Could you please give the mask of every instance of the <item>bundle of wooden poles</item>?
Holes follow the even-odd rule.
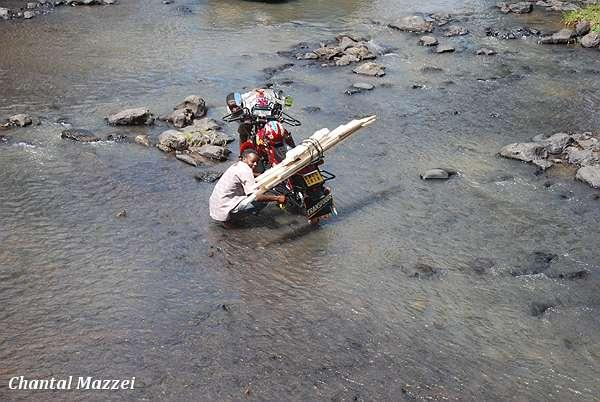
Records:
[[[315,162],[321,158],[324,153],[360,129],[371,124],[376,120],[376,116],[372,115],[361,119],[353,120],[346,124],[342,125],[331,131],[325,128],[317,131],[310,137],[291,150],[287,152],[285,159],[280,163],[272,167],[264,172],[256,178],[258,188],[256,192],[251,195],[242,202],[247,203],[254,201],[257,195],[265,193],[280,183],[293,175],[308,165]]]

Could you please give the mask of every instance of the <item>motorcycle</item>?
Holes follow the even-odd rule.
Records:
[[[296,146],[290,132],[282,126],[284,124],[295,127],[300,126],[301,122],[286,113],[284,109],[292,106],[293,102],[292,98],[283,96],[283,92],[260,88],[243,94],[237,93],[232,93],[227,96],[226,101],[230,113],[222,118],[225,122],[239,122],[240,146],[240,154],[246,149],[253,148],[259,156],[259,171],[261,172],[281,162],[285,157],[288,150]],[[322,154],[317,153],[310,164],[274,188],[274,192],[286,195],[286,204],[282,207],[292,213],[304,215],[310,223],[316,223],[337,214],[330,189],[324,185],[336,176],[321,167],[324,162]]]

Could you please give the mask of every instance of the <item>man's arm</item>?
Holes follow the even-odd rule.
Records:
[[[285,195],[276,195],[264,194],[260,194],[256,196],[255,200],[259,202],[276,202],[280,204],[284,204],[286,200],[286,199]]]

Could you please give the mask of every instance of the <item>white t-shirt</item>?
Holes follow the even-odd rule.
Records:
[[[239,161],[227,169],[217,183],[213,191],[209,200],[209,207],[210,215],[214,220],[221,221],[227,221],[229,217],[229,213],[245,198],[256,190],[256,183],[252,169],[244,161]]]

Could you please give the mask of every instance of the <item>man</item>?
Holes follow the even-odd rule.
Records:
[[[257,196],[254,202],[246,204],[241,202],[249,195],[255,191],[256,185],[254,174],[259,158],[254,149],[247,149],[241,155],[240,160],[226,170],[216,185],[209,200],[209,206],[210,216],[215,220],[223,223],[228,222],[237,215],[254,212],[264,208],[265,203],[273,201],[281,204],[285,203],[286,199],[284,195],[270,195],[266,194]]]

